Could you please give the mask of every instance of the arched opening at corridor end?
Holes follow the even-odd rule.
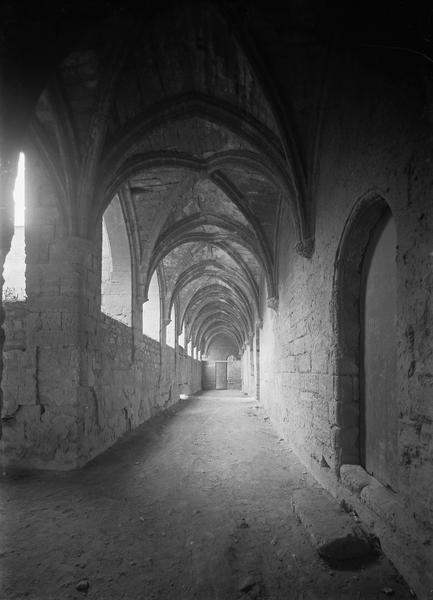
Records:
[[[239,349],[233,337],[227,334],[222,333],[215,336],[209,344],[206,355],[203,359],[202,364],[202,386],[204,390],[221,389],[228,389],[241,390],[242,383],[240,354]]]

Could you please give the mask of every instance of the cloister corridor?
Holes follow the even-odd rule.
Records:
[[[242,0],[0,0],[0,600],[338,600],[433,599],[433,3],[416,1]]]
[[[412,598],[408,588],[384,555],[362,562],[351,562],[334,567],[318,556],[304,527],[298,520],[291,507],[291,494],[300,487],[313,493],[317,485],[272,428],[264,412],[253,399],[239,392],[209,391],[185,401],[164,415],[143,426],[79,471],[64,474],[24,473],[7,478],[1,489],[1,503],[9,518],[2,544],[3,560],[3,598],[45,600],[69,599],[140,600],[245,600],[249,598],[273,600],[356,600],[385,598],[383,590],[391,589],[395,599]],[[85,593],[75,590],[78,583],[84,580],[90,585]]]

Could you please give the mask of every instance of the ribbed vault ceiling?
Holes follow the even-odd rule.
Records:
[[[297,156],[289,154],[293,140],[287,138],[287,122],[282,135],[277,111],[245,51],[223,18],[211,4],[202,3],[164,10],[148,22],[126,20],[115,27],[108,23],[92,38],[83,39],[81,48],[70,55],[40,100],[32,129],[36,145],[50,149],[51,167],[62,195],[73,202],[65,202],[65,214],[71,230],[90,236],[111,198],[119,196],[127,222],[139,297],[145,301],[151,277],[157,271],[164,297],[163,318],[166,322],[176,311],[179,333],[185,325],[188,340],[204,352],[212,338],[222,333],[233,339],[239,349],[249,338],[259,317],[259,289],[275,302],[277,295],[276,255],[278,224],[283,203],[289,207],[297,237],[294,244],[303,240],[307,231],[300,193],[302,176],[297,169]]]

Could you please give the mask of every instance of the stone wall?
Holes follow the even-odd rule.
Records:
[[[389,65],[368,65],[368,77],[363,81],[364,65],[356,64],[357,82],[353,81],[348,63],[341,65],[330,85],[327,116],[321,133],[328,143],[320,148],[316,190],[315,253],[310,261],[294,252],[291,221],[287,213],[279,245],[279,306],[276,312],[263,306],[263,327],[260,332],[260,394],[275,426],[316,476],[328,489],[360,511],[375,528],[390,557],[415,588],[422,592],[432,587],[433,502],[431,483],[433,479],[433,406],[432,397],[433,347],[431,337],[433,329],[433,311],[431,296],[433,290],[432,249],[433,226],[431,150],[427,133],[431,128],[431,117],[418,84],[408,78],[403,84],[391,68],[387,77],[383,72]],[[359,366],[348,351],[347,344],[358,344],[359,333],[344,302],[359,304],[354,287],[342,293],[338,290],[339,274],[345,264],[356,261],[344,252],[343,240],[349,229],[354,212],[372,206],[378,197],[390,206],[397,228],[397,347],[398,359],[396,412],[399,420],[398,451],[398,489],[391,493],[372,478],[340,477],[341,463],[357,463],[358,453],[352,450],[359,446]],[[362,91],[376,90],[374,95]]]
[[[6,316],[5,323],[4,374],[2,384],[4,392],[3,421],[6,425],[13,420],[19,411],[21,406],[28,404],[33,404],[36,393],[36,381],[35,377],[36,355],[28,353],[26,347],[27,307],[24,301],[18,302],[8,302],[4,304]]]
[[[5,402],[3,411],[4,435],[4,458],[7,464],[21,467],[62,468],[82,465],[111,445],[122,435],[178,401],[180,394],[194,393],[201,388],[199,361],[169,347],[161,348],[160,343],[145,336],[133,347],[132,328],[102,313],[97,325],[98,349],[91,355],[93,380],[86,393],[87,402],[66,405],[71,407],[64,417],[60,414],[55,417],[49,401],[53,396],[41,395],[40,382],[43,394],[45,380],[62,365],[60,360],[56,363],[40,362],[40,355],[44,356],[44,348],[33,348],[27,342],[32,315],[24,302],[6,304],[6,344],[3,386]],[[59,407],[62,395],[68,388],[73,392],[73,383],[67,379],[74,376],[76,364],[72,364],[71,372],[61,371],[64,382],[64,389],[54,388],[52,394],[58,394]],[[70,438],[71,424],[78,430],[76,438]],[[67,431],[66,441],[59,447],[59,436]],[[70,462],[65,463],[65,456],[70,455]]]
[[[228,361],[227,366],[227,385],[228,389],[233,389],[240,390],[242,384],[241,365],[241,361],[238,360],[234,361]]]
[[[179,350],[176,355],[174,350],[144,335],[134,342],[132,329],[120,322],[106,315],[101,313],[98,329],[98,342],[94,357],[93,372],[95,379],[91,388],[92,400],[87,406],[85,426],[85,432],[80,450],[79,464],[83,464],[111,445],[122,435],[132,430],[148,419],[178,402],[180,395],[193,393],[200,389],[200,381],[197,375],[197,362]]]

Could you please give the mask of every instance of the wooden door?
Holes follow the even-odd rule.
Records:
[[[227,389],[227,362],[215,362],[215,373],[216,389]]]
[[[202,361],[202,390],[210,390],[215,389],[215,362]]]
[[[361,452],[363,465],[367,471],[384,484],[397,490],[397,458],[398,412],[396,402],[396,321],[397,317],[396,242],[396,230],[393,218],[389,215],[375,233],[368,249],[364,266],[363,278],[364,294],[362,328],[363,347],[362,358],[363,365],[361,414]]]

